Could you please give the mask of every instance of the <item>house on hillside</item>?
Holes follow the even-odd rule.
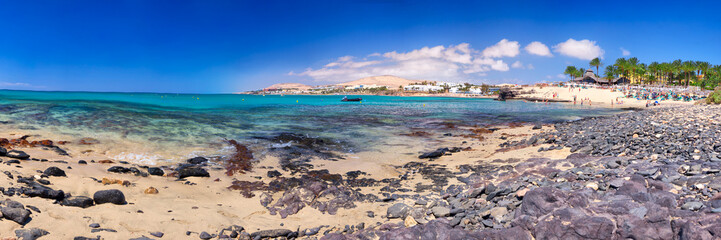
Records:
[[[608,79],[599,77],[596,76],[591,69],[587,69],[582,77],[579,77],[572,80],[570,82],[582,84],[590,84],[609,85],[613,85],[630,84],[631,82],[630,80],[625,77],[620,77],[612,79]]]

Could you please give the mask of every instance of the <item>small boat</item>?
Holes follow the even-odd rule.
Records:
[[[340,101],[345,102],[357,102],[362,101],[362,98],[349,98],[345,97]]]

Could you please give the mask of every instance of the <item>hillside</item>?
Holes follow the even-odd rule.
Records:
[[[312,88],[312,86],[307,85],[299,83],[279,83],[267,87],[266,89],[292,89],[303,90],[307,90]]]
[[[399,88],[397,87],[415,83],[422,82],[421,80],[410,80],[395,76],[386,75],[382,76],[376,76],[363,78],[356,80],[348,82],[335,84],[341,86],[366,85],[373,85],[386,86],[391,89]]]

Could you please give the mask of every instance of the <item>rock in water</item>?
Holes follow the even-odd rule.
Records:
[[[48,232],[42,229],[36,228],[31,228],[29,229],[21,229],[15,230],[15,234],[18,239],[21,240],[34,240],[48,234]]]
[[[387,209],[387,218],[391,219],[394,218],[403,218],[407,216],[409,211],[411,210],[411,207],[405,204],[401,203],[396,203]]]
[[[74,196],[64,199],[61,203],[61,205],[66,206],[73,206],[77,207],[86,208],[94,205],[94,200],[88,197],[82,196]]]
[[[22,159],[22,160],[29,159],[30,156],[26,153],[22,151],[16,150],[11,150],[6,153],[6,156],[11,158]]]
[[[178,171],[178,178],[183,179],[181,178],[192,177],[210,177],[209,173],[204,169],[198,166],[193,166],[189,167],[186,167],[179,170]]]
[[[65,171],[57,167],[53,166],[48,168],[43,172],[44,175],[51,176],[62,177],[66,176],[66,175]]]
[[[156,167],[151,167],[147,170],[150,175],[158,176],[162,176],[164,175],[164,171],[160,168]]]
[[[27,221],[28,220],[31,212],[23,208],[18,208],[2,207],[1,209],[0,207],[0,212],[2,212],[3,217],[7,219],[11,220],[19,224],[20,224],[24,225]]]
[[[115,204],[122,205],[127,203],[124,194],[119,190],[115,189],[111,189],[109,190],[105,190],[97,191],[93,196],[93,198],[96,204],[112,203]]]

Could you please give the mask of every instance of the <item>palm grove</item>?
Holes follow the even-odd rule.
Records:
[[[653,62],[649,64],[641,63],[636,57],[628,58],[619,58],[611,65],[605,67],[604,77],[608,79],[619,77],[625,77],[635,84],[675,85],[680,86],[697,86],[706,89],[712,89],[721,83],[721,65],[713,65],[707,62],[699,61],[687,61],[677,60],[670,62]],[[572,78],[583,76],[585,69],[572,66],[567,66],[564,74],[568,75]],[[597,74],[600,67],[604,65],[598,57],[589,62],[589,66],[595,68]]]

